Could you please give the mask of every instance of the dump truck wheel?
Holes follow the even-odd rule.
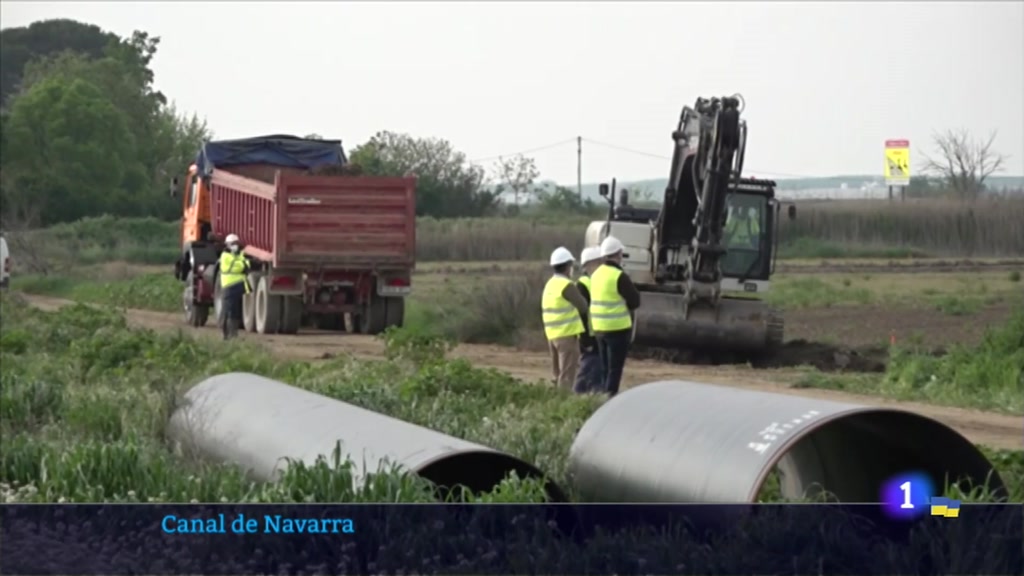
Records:
[[[255,309],[256,311],[255,298],[255,289],[258,285],[261,275],[252,272],[248,277],[251,291],[243,295],[242,316],[242,323],[245,330],[249,332],[256,332]]]
[[[191,272],[186,279],[186,286],[183,291],[183,306],[185,323],[193,327],[202,327],[207,323],[209,312],[209,307],[195,304],[194,299],[194,289],[192,283],[193,278]]]
[[[298,296],[288,296],[282,298],[280,332],[284,334],[293,334],[297,333],[302,323],[303,303],[302,297]]]
[[[404,320],[405,298],[386,298],[386,315],[385,328],[396,327],[402,327]]]
[[[386,328],[387,312],[387,299],[380,297],[372,292],[369,297],[369,301],[365,304],[360,314],[358,323],[359,329],[362,334],[373,335],[379,334]]]
[[[260,278],[255,294],[255,320],[257,332],[261,334],[275,334],[279,331],[282,304],[280,296],[274,296],[269,293],[269,280],[265,277]]]

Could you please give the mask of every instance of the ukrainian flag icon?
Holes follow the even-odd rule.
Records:
[[[959,516],[960,508],[960,500],[949,500],[946,506],[945,517],[950,518],[956,518]]]
[[[938,516],[943,517],[947,515],[948,507],[950,500],[943,497],[932,497],[930,500],[930,511],[932,516]],[[959,502],[957,502],[957,513],[959,506]]]

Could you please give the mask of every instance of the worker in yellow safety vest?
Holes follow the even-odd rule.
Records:
[[[543,292],[541,306],[544,329],[552,359],[553,374],[556,386],[571,391],[576,377],[580,359],[579,336],[584,333],[587,320],[587,304],[571,277],[572,267],[575,260],[570,251],[562,246],[553,251],[549,261],[553,274],[546,284]]]
[[[726,225],[726,247],[736,247],[757,248],[760,243],[760,225],[757,208],[751,207],[747,210],[737,207],[730,211],[729,218]]]
[[[605,261],[591,274],[590,287],[590,319],[604,371],[604,391],[612,397],[618,392],[633,333],[633,313],[640,305],[640,293],[622,267],[622,261],[625,247],[616,237],[608,236],[601,242],[599,255]]]
[[[604,390],[604,372],[593,331],[589,323],[585,326],[587,330],[579,336],[580,348],[580,364],[574,387],[574,392],[582,394],[600,392]],[[603,263],[600,254],[600,247],[594,246],[583,249],[580,257],[581,275],[577,280],[577,285],[580,293],[589,305],[590,299],[591,274]]]
[[[229,234],[225,240],[226,250],[221,254],[219,264],[219,278],[224,318],[222,325],[222,331],[224,340],[236,337],[242,316],[242,303],[244,295],[250,293],[251,289],[247,276],[251,265],[241,250],[240,238],[234,234]]]

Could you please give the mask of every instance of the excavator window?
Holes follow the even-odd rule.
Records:
[[[724,233],[724,240],[728,251],[720,262],[723,276],[737,278],[746,276],[759,277],[763,267],[771,259],[762,254],[766,238],[768,202],[766,197],[758,195],[732,193],[727,201],[727,215]]]

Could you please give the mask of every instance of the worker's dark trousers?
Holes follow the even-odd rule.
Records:
[[[576,380],[574,386],[574,392],[579,394],[594,393],[599,393],[604,391],[604,367],[602,363],[601,357],[596,345],[581,353],[580,364]]]
[[[242,303],[245,292],[245,287],[244,282],[241,282],[222,289],[222,305],[224,309],[225,319],[222,328],[224,340],[236,337],[241,323],[242,315]]]
[[[604,391],[610,396],[615,396],[619,390],[621,380],[631,341],[632,331],[628,329],[620,331],[601,333],[596,334],[599,352],[604,371]]]

